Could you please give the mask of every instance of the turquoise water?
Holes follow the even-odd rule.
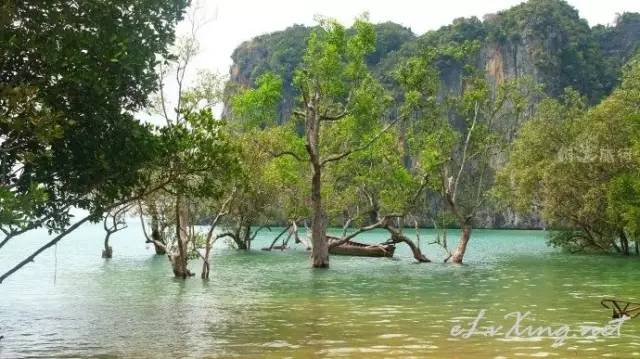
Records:
[[[467,339],[450,335],[455,324],[465,327],[484,309],[486,318],[479,326],[502,324],[508,328],[514,321],[503,317],[506,313],[531,311],[526,323],[537,326],[605,325],[611,314],[598,304],[603,297],[615,297],[640,302],[639,276],[640,260],[632,258],[568,255],[546,246],[542,231],[474,231],[464,266],[438,263],[414,264],[407,246],[399,246],[395,259],[332,257],[330,270],[311,270],[306,252],[300,248],[282,252],[236,251],[219,241],[213,254],[211,280],[204,283],[198,276],[185,281],[173,278],[166,257],[153,255],[153,249],[144,244],[139,227],[133,226],[113,236],[114,258],[108,261],[100,258],[103,235],[100,226],[85,226],[12,277],[0,286],[0,357],[163,357],[320,358],[328,357],[505,358],[548,357],[559,358],[640,358],[640,318],[623,323],[620,337],[568,337],[562,346],[553,347],[554,338],[473,335]],[[0,270],[5,270],[48,237],[41,231],[15,240],[0,251]],[[435,234],[430,229],[421,231],[424,254],[439,262],[444,255],[438,247],[424,246]],[[253,248],[264,247],[279,230],[261,234]],[[374,232],[362,237],[368,242],[380,242],[386,238],[385,232]],[[194,260],[191,267],[199,274],[201,264]]]

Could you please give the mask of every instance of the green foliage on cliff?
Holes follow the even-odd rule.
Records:
[[[488,29],[488,39],[513,48],[525,46],[533,61],[533,65],[541,72],[541,80],[546,86],[547,93],[554,97],[560,96],[566,87],[573,87],[593,101],[597,100],[611,90],[604,85],[611,82],[606,76],[599,47],[586,20],[580,18],[577,10],[563,1],[553,0],[531,0],[500,13],[484,22]]]
[[[606,88],[610,89],[618,85],[623,65],[629,61],[640,49],[640,13],[623,13],[616,18],[615,26],[606,26],[598,25],[593,28],[593,34],[600,47],[606,73],[606,78],[609,82],[605,83]]]
[[[282,31],[259,36],[245,43],[235,50],[231,56],[235,65],[239,72],[235,75],[243,85],[256,85],[256,81],[259,77],[267,72],[277,73],[284,81],[284,85],[290,87],[294,70],[299,64],[302,58],[307,40],[311,32],[312,28],[306,27],[302,25],[295,25]]]
[[[234,51],[231,58],[235,61],[231,71],[231,79],[225,90],[225,96],[228,100],[243,87],[253,87],[257,85],[257,80],[264,74],[268,72],[278,75],[282,80],[283,92],[282,101],[279,109],[281,114],[280,123],[284,122],[294,104],[295,97],[299,95],[293,83],[294,69],[302,63],[304,53],[309,36],[318,27],[306,27],[302,25],[295,25],[282,31],[259,36],[244,43]],[[413,33],[408,29],[397,24],[387,22],[373,25],[375,36],[375,50],[368,54],[365,59],[368,66],[374,71],[378,65],[388,54],[400,49],[403,45],[414,39]],[[353,33],[356,29],[346,29],[349,34]],[[226,108],[232,110],[231,105]]]
[[[546,94],[556,98],[562,95],[566,87],[574,88],[587,98],[590,103],[596,103],[610,92],[617,85],[622,65],[630,59],[640,44],[640,13],[625,13],[619,17],[614,27],[597,26],[591,29],[585,19],[580,18],[577,10],[562,0],[530,0],[515,7],[487,16],[482,20],[474,17],[456,19],[451,24],[416,37],[407,29],[397,24],[387,23],[375,25],[376,37],[376,51],[367,57],[367,63],[372,71],[387,88],[400,97],[401,91],[393,79],[392,73],[395,68],[410,58],[421,55],[428,48],[438,48],[441,56],[436,63],[441,75],[444,90],[454,89],[459,84],[463,62],[456,60],[455,50],[464,44],[477,44],[479,50],[474,62],[480,68],[485,68],[495,53],[500,55],[504,79],[527,76],[544,85]],[[233,54],[234,65],[228,91],[236,85],[254,86],[257,78],[266,71],[274,72],[282,78],[285,90],[280,108],[281,117],[289,116],[296,94],[291,84],[294,68],[301,62],[303,49],[311,28],[297,25],[280,32],[260,36],[241,45]]]
[[[638,217],[640,210],[640,157],[638,140],[640,133],[640,61],[635,60],[625,67],[621,86],[599,104],[589,109],[575,92],[568,92],[563,101],[551,99],[543,102],[539,107],[536,117],[523,126],[511,150],[510,159],[506,167],[500,172],[497,191],[505,201],[522,211],[536,211],[541,214],[548,225],[558,228],[571,228],[569,232],[562,232],[552,238],[552,243],[574,250],[616,251],[625,254],[630,254],[630,243],[640,240]]]

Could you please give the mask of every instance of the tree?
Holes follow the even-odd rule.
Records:
[[[157,253],[167,253],[175,276],[185,278],[194,275],[187,266],[190,258],[201,257],[204,263],[201,276],[205,280],[209,275],[209,257],[216,227],[228,211],[229,203],[236,192],[238,167],[236,157],[238,150],[230,141],[225,122],[214,118],[212,108],[222,100],[222,78],[215,73],[200,71],[194,84],[188,87],[186,80],[193,58],[197,54],[199,46],[196,35],[203,22],[198,16],[199,7],[195,6],[188,14],[190,32],[178,40],[171,54],[158,64],[159,79],[158,90],[148,111],[165,123],[156,128],[163,152],[155,166],[149,167],[146,173],[152,186],[160,185],[160,191],[142,199],[140,214],[147,214],[151,220],[151,236],[147,235],[142,217],[146,240],[154,245]],[[165,81],[174,77],[177,90],[175,97],[169,95]],[[204,236],[196,230],[195,225],[198,221],[208,222],[210,228]]]
[[[471,236],[474,218],[481,207],[487,203],[488,195],[493,183],[496,159],[509,139],[509,127],[504,123],[520,123],[530,105],[532,90],[528,81],[520,79],[499,84],[494,92],[489,87],[483,73],[471,65],[479,44],[473,42],[455,46],[428,49],[419,57],[410,59],[398,70],[397,78],[403,88],[405,101],[400,110],[403,114],[406,140],[405,152],[423,172],[424,185],[440,197],[440,207],[451,214],[462,232],[456,248],[449,256],[453,263],[462,263]],[[457,63],[461,66],[460,85],[459,90],[442,93],[438,86],[438,73],[436,62],[445,59]],[[448,251],[446,242],[440,244]]]
[[[365,150],[357,152],[331,167],[327,173],[328,182],[332,184],[328,203],[328,210],[331,217],[343,219],[343,234],[339,237],[333,237],[329,245],[331,248],[347,242],[366,232],[379,228],[387,231],[390,237],[386,244],[406,243],[412,251],[415,260],[419,262],[427,262],[431,261],[421,251],[418,238],[418,245],[402,232],[406,220],[412,220],[417,229],[418,220],[424,211],[425,172],[419,165],[407,167],[404,161],[403,144],[397,132],[389,131],[381,135],[379,139]],[[350,226],[356,226],[357,230],[351,230]]]
[[[304,179],[306,172],[293,157],[288,156],[272,157],[273,149],[292,145],[291,137],[292,131],[287,126],[275,127],[265,130],[244,127],[240,122],[235,122],[236,128],[233,132],[233,140],[241,150],[239,154],[241,171],[236,189],[236,193],[230,205],[229,213],[225,218],[224,224],[227,231],[222,235],[231,239],[234,246],[239,249],[246,250],[251,249],[251,243],[258,233],[270,224],[277,223],[287,223],[307,216],[301,199],[305,196],[305,186]]]
[[[110,210],[105,214],[103,221],[103,227],[106,233],[104,241],[104,249],[102,252],[102,258],[108,259],[112,258],[113,253],[113,249],[109,244],[110,237],[115,233],[123,229],[127,228],[125,217],[126,213],[130,208],[132,204],[126,204]]]
[[[187,1],[146,0],[115,3],[83,1],[79,4],[55,0],[35,1],[10,1],[2,4],[3,14],[0,18],[0,141],[0,200],[3,204],[1,228],[4,234],[3,244],[25,231],[44,226],[58,235],[2,277],[1,281],[84,222],[99,219],[103,213],[116,206],[126,197],[135,198],[144,179],[139,171],[156,158],[159,143],[148,125],[142,124],[131,115],[147,103],[147,96],[155,87],[157,76],[153,70],[157,56],[167,55],[167,45],[173,41],[174,26],[182,17]],[[71,226],[70,207],[86,209],[91,213]]]
[[[590,251],[630,253],[630,243],[637,241],[638,185],[638,138],[640,111],[638,104],[640,100],[640,65],[636,59],[625,68],[621,86],[599,104],[590,109],[586,108],[585,101],[574,91],[568,90],[563,100],[547,100],[541,104],[535,118],[521,129],[513,145],[507,166],[500,173],[496,192],[501,200],[522,212],[538,211],[549,227],[555,229],[550,243],[575,251]]]
[[[173,245],[169,254],[174,273],[178,277],[185,278],[192,275],[187,266],[190,253],[189,244],[193,245],[194,254],[198,255],[196,245],[198,235],[193,226],[198,212],[193,208],[197,205],[202,206],[220,205],[218,200],[232,191],[234,173],[236,172],[235,157],[236,151],[224,132],[224,123],[213,117],[211,108],[207,107],[196,111],[184,113],[176,123],[169,127],[162,127],[162,136],[168,139],[166,163],[157,169],[160,174],[159,178],[166,178],[168,183],[161,188],[174,204],[174,220]],[[211,232],[218,223],[216,219],[226,211],[225,205],[221,205],[214,217],[210,218]],[[211,214],[215,211],[209,207],[207,213]],[[210,201],[203,205],[202,201]]]
[[[299,120],[301,136],[294,132],[298,140],[274,153],[275,157],[290,156],[310,167],[310,194],[312,253],[312,267],[329,267],[328,244],[326,234],[327,218],[322,198],[323,186],[322,173],[324,168],[370,146],[391,126],[382,124],[387,97],[382,87],[371,75],[366,65],[366,55],[374,51],[375,37],[372,25],[363,17],[355,20],[353,34],[348,34],[343,26],[330,19],[319,19],[320,26],[310,35],[302,64],[295,72],[294,84],[301,94],[298,106],[293,112],[293,118]],[[244,100],[248,96],[266,92],[271,81],[261,85],[257,90],[243,93],[237,103],[244,103],[244,113],[250,113],[246,108],[260,108],[258,101]],[[272,125],[272,121],[261,125]]]
[[[308,168],[300,165],[299,159],[305,156],[304,141],[298,133],[297,124],[293,121],[277,126],[271,126],[278,116],[277,105],[284,91],[282,79],[270,73],[266,73],[256,79],[257,88],[244,90],[232,98],[230,106],[230,120],[234,140],[241,149],[241,164],[244,175],[238,194],[232,203],[232,208],[226,224],[231,229],[225,233],[239,249],[249,249],[252,240],[264,226],[258,227],[256,231],[251,231],[252,226],[261,223],[283,222],[287,224],[287,230],[308,217],[307,202],[308,184],[304,180],[309,174]],[[284,232],[273,240],[272,246],[263,248],[270,251]]]

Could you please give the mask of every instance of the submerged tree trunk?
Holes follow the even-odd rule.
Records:
[[[234,190],[224,203],[223,203],[218,212],[212,221],[208,232],[206,237],[205,248],[205,252],[202,257],[203,261],[203,265],[201,275],[201,279],[208,279],[210,271],[210,264],[209,259],[211,250],[215,241],[219,238],[227,235],[225,234],[220,234],[214,237],[214,231],[222,217],[227,215],[227,208],[229,204],[234,197],[235,193],[235,188]]]
[[[242,249],[245,250],[250,250],[251,244],[251,225],[247,224],[244,229],[241,241],[242,243]]]
[[[152,242],[156,255],[166,255],[166,242],[162,233],[160,229],[159,221],[157,213],[152,213],[151,220],[151,230],[152,228],[151,234]]]
[[[150,204],[149,207],[151,214],[151,236],[149,236],[146,229],[143,210],[141,205],[139,202],[139,217],[141,224],[143,233],[146,239],[146,243],[150,243],[153,244],[156,255],[166,255],[166,241],[164,235],[164,231],[160,227],[160,223],[157,211],[154,205]]]
[[[630,255],[630,253],[629,242],[625,232],[623,231],[625,230],[621,230],[620,233],[620,244],[621,250],[623,255]]]
[[[208,279],[209,277],[210,269],[210,265],[209,261],[211,248],[213,243],[210,242],[209,238],[205,246],[205,252],[203,258],[203,264],[201,274],[201,278],[204,279]]]
[[[235,245],[238,250],[250,250],[250,244],[251,236],[250,238],[251,224],[246,224],[245,217],[240,217],[234,230],[234,232],[226,236],[231,237]]]
[[[111,210],[107,212],[104,218],[103,223],[103,227],[106,233],[104,241],[104,248],[102,252],[101,257],[107,259],[112,258],[113,250],[109,243],[111,235],[127,227],[126,223],[123,218],[124,212],[128,211],[129,206],[124,206],[117,209]]]
[[[236,244],[238,250],[247,250],[249,249],[247,245],[247,226],[241,225],[240,225],[237,230],[236,234],[233,238]]]
[[[181,203],[179,195],[176,200],[176,246],[179,251],[168,256],[172,264],[174,275],[184,279],[193,275],[187,268],[188,260],[187,256],[188,250],[188,236],[187,229],[188,223],[186,207]]]
[[[166,253],[166,246],[162,245],[164,242],[162,236],[158,230],[154,229],[151,234],[153,241],[152,243],[154,247],[155,253],[157,255],[165,255]]]
[[[107,259],[112,258],[112,254],[113,252],[112,248],[109,244],[109,240],[111,235],[111,232],[108,232],[105,237],[104,244],[104,248],[102,252],[102,258],[103,258]]]
[[[472,230],[472,226],[468,223],[463,223],[461,230],[462,230],[459,242],[451,258],[452,263],[462,263],[470,237]]]
[[[472,214],[466,215],[462,213],[458,207],[455,197],[457,186],[457,179],[454,184],[454,188],[452,191],[450,188],[445,190],[445,199],[451,211],[456,217],[460,226],[461,234],[458,244],[450,259],[454,263],[460,264],[462,263],[471,234],[472,228],[472,220],[473,216]],[[459,174],[461,173],[463,166],[461,166],[461,170]]]
[[[320,157],[320,148],[319,144],[320,134],[320,114],[317,112],[320,104],[320,94],[317,90],[304,96],[306,105],[305,114],[305,126],[306,142],[305,146],[309,157],[312,172],[311,195],[311,242],[312,246],[311,257],[312,267],[317,268],[329,268],[329,248],[328,241],[326,237],[326,216],[322,205],[321,194],[322,181],[321,183],[322,160]]]
[[[329,267],[329,248],[326,236],[326,230],[325,215],[322,207],[321,198],[321,174],[319,166],[314,166],[314,171],[312,181],[312,192],[311,196],[312,202],[312,219],[311,228],[312,234],[311,238],[312,242],[312,251],[311,255],[312,265],[315,268],[324,268]]]

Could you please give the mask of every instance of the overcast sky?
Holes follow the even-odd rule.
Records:
[[[316,0],[312,1],[288,0],[251,1],[247,0],[200,0],[204,16],[210,20],[200,31],[198,37],[201,43],[201,52],[196,62],[196,67],[212,69],[224,74],[228,73],[231,62],[230,55],[239,44],[258,35],[283,29],[294,24],[312,25],[314,16],[318,14],[335,18],[349,25],[358,14],[368,11],[372,22],[392,21],[411,28],[416,35],[449,24],[454,18],[476,16],[480,18],[486,14],[509,8],[522,2],[517,0],[486,0],[482,1],[460,0],[429,1],[409,0],[378,1],[352,0]],[[581,17],[586,18],[590,25],[603,24],[612,24],[617,13],[628,12],[640,12],[640,0],[569,0],[570,4],[579,10]]]

